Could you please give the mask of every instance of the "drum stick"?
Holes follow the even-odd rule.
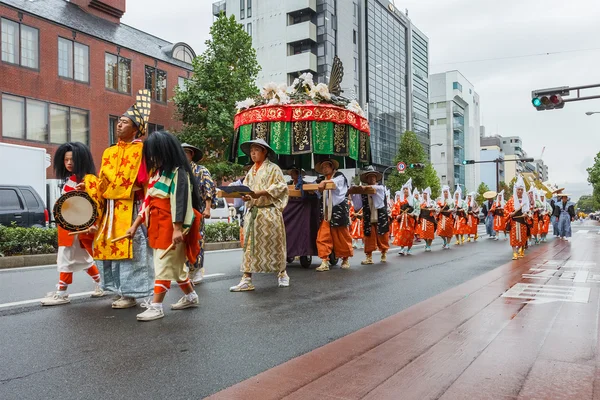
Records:
[[[111,243],[114,243],[130,237],[129,235],[124,235],[122,236],[121,236],[111,240]]]
[[[69,232],[68,235],[71,236],[77,235],[80,234],[84,234],[89,233],[89,229],[86,230],[74,232]]]
[[[176,246],[175,243],[171,243],[171,244],[159,257],[160,260],[162,260],[167,254],[169,252]],[[183,235],[185,235],[189,232],[189,228],[187,228],[183,230]]]

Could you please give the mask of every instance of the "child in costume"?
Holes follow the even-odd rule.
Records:
[[[84,269],[95,282],[95,288],[92,297],[102,297],[104,293],[100,285],[100,273],[92,257],[93,252],[92,245],[94,237],[93,233],[81,233],[70,236],[68,231],[58,226],[58,244],[57,267],[59,274],[59,282],[57,286],[57,291],[48,293],[45,298],[40,301],[43,306],[50,306],[71,303],[66,292],[69,284],[73,282],[73,273]],[[84,144],[76,142],[62,144],[57,150],[54,157],[54,169],[57,178],[66,180],[62,190],[62,194],[75,191],[78,184],[85,181],[89,189],[96,186],[96,172],[91,152]]]
[[[162,303],[172,281],[176,281],[185,295],[171,307],[174,311],[198,306],[198,297],[189,278],[189,269],[185,262],[195,263],[200,252],[199,233],[201,218],[201,197],[189,163],[178,139],[168,132],[157,131],[151,134],[144,144],[143,151],[150,177],[148,188],[140,213],[127,233],[132,238],[138,227],[145,221],[148,228],[148,240],[153,252],[155,278],[153,299],[141,305],[148,309],[136,316],[139,321],[150,321],[164,317],[163,307]]]

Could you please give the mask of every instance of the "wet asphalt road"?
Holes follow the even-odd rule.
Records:
[[[224,274],[210,278],[197,288],[201,306],[197,309],[174,311],[167,309],[165,319],[146,323],[137,322],[135,316],[142,309],[112,310],[109,297],[98,300],[83,298],[75,300],[69,305],[47,308],[32,304],[1,308],[2,304],[41,297],[52,288],[57,275],[54,268],[42,268],[0,273],[0,400],[61,398],[80,399],[199,399],[407,308],[507,262],[511,255],[508,243],[481,238],[477,244],[469,243],[443,252],[438,245],[429,255],[417,248],[413,256],[401,257],[391,250],[387,263],[361,267],[362,252],[356,252],[349,270],[334,269],[327,273],[318,273],[293,264],[288,270],[291,280],[291,288],[277,288],[275,276],[255,276],[257,291],[247,293],[230,293],[227,289],[239,280],[240,251],[210,253],[207,257],[207,274]],[[77,273],[69,292],[87,291],[92,288],[86,273]],[[174,303],[180,295],[176,287],[168,294],[166,303]]]

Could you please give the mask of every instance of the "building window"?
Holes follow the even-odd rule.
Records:
[[[109,116],[109,144],[112,145],[118,142],[117,131],[117,127],[119,120],[120,117],[116,116]]]
[[[89,111],[81,110],[31,99],[3,94],[2,99],[2,133],[4,137],[29,140],[48,143],[56,143],[60,144],[70,141],[78,141],[87,145],[89,141]]]
[[[469,89],[469,94],[472,94],[472,89]]]
[[[354,72],[357,73],[358,73],[358,58],[354,58]]]
[[[240,20],[241,20],[245,18],[245,0],[240,0]]]
[[[173,56],[174,58],[187,63],[190,64],[192,63],[194,56],[193,52],[187,47],[182,45],[178,45],[173,51]]]
[[[1,23],[2,57],[2,61],[15,64],[34,69],[38,69],[39,65],[39,33],[38,29],[9,20],[2,18]]]
[[[447,118],[440,118],[442,119],[437,119],[437,125],[445,125],[447,120],[445,119]]]
[[[159,102],[167,102],[167,73],[154,67],[146,66],[145,69],[145,88],[152,92],[152,98]]]
[[[252,23],[248,23],[247,26],[247,32],[250,37],[252,37]]]
[[[441,158],[445,158],[446,155],[445,152],[441,152]]]
[[[50,142],[62,144],[63,143],[68,142],[69,118],[69,108],[64,106],[50,104]]]
[[[187,83],[188,79],[183,77],[178,77],[178,86],[180,91],[187,91]]]
[[[249,19],[252,15],[252,0],[247,0],[246,11],[246,15]]]
[[[162,125],[152,123],[148,123],[148,135],[156,131],[160,131],[164,130],[164,126]]]
[[[74,42],[70,40],[58,37],[58,64],[59,76],[66,78],[75,79],[76,81],[89,82],[89,47],[80,43]]]
[[[461,92],[462,92],[462,85],[458,82],[453,82],[453,89],[458,90]]]
[[[353,43],[356,44],[357,44],[357,31],[355,30],[353,30]]]
[[[109,89],[128,94],[131,92],[131,60],[115,55],[109,53],[105,53],[105,87]]]
[[[446,108],[446,102],[438,102],[436,103],[437,107],[438,108]]]

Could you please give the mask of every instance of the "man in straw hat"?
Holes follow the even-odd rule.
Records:
[[[525,255],[524,251],[527,240],[527,224],[526,217],[529,212],[530,208],[528,196],[525,193],[525,184],[522,176],[519,175],[513,189],[513,195],[506,204],[505,209],[506,217],[505,217],[510,225],[510,244],[513,250],[513,260],[524,257]]]
[[[288,188],[281,170],[278,165],[271,161],[275,159],[275,152],[262,138],[245,142],[241,146],[241,150],[253,160],[254,164],[244,180],[244,185],[252,190],[251,194],[244,196],[247,210],[244,223],[245,237],[241,270],[243,277],[237,285],[229,289],[233,292],[253,291],[255,287],[252,282],[252,273],[278,273],[278,287],[288,287],[290,282],[289,277],[286,272],[286,233],[282,213],[288,202]]]
[[[560,195],[564,190],[566,188],[560,188],[556,185],[552,186],[552,193],[553,197],[550,200],[550,204],[553,209],[558,202],[560,202]],[[553,229],[553,235],[557,237],[559,237],[558,219],[559,218],[554,216],[554,212],[551,217],[551,222]]]
[[[569,241],[571,236],[571,222],[575,219],[575,214],[574,203],[571,202],[569,198],[570,194],[562,193],[562,192],[557,195],[559,201],[555,203],[553,211],[553,215],[558,222],[558,234],[560,239],[564,240]]]
[[[387,262],[387,252],[389,249],[389,221],[386,200],[386,187],[377,183],[382,179],[382,173],[369,166],[360,176],[361,182],[375,189],[375,194],[353,195],[353,203],[356,210],[362,209],[363,213],[363,236],[364,250],[366,259],[360,263],[364,265],[369,265],[373,264],[372,253],[378,248],[381,253],[381,262]]]
[[[200,224],[200,252],[196,261],[194,264],[187,262],[190,273],[191,280],[194,285],[201,283],[203,279],[205,271],[204,266],[204,247],[205,225],[204,220],[210,218],[212,205],[216,203],[216,188],[209,170],[198,163],[203,159],[203,152],[198,148],[187,143],[181,145],[189,161],[193,176],[197,183],[199,190],[201,199],[200,210],[199,210],[202,215],[202,220]]]
[[[148,173],[142,156],[143,144],[141,138],[146,135],[151,103],[150,90],[142,89],[136,96],[136,102],[120,117],[117,128],[118,143],[105,150],[102,159],[102,164],[98,176],[98,185],[103,200],[102,209],[94,241],[94,259],[99,260],[98,265],[102,278],[104,289],[118,294],[119,298],[112,303],[112,308],[121,309],[137,306],[136,298],[148,297],[152,294],[154,283],[154,274],[151,250],[148,246],[147,233],[145,229],[138,229],[133,237],[127,237],[127,231],[136,217],[144,198],[144,188],[148,181]]]
[[[332,253],[337,257],[342,259],[341,269],[350,269],[349,258],[353,256],[352,240],[349,229],[350,222],[349,213],[349,207],[347,199],[347,194],[349,186],[346,178],[342,173],[338,171],[339,163],[334,159],[328,158],[316,164],[315,168],[316,172],[323,175],[316,180],[319,185],[319,190],[322,194],[321,201],[322,219],[317,236],[317,247],[318,255],[322,262],[320,266],[315,269],[320,272],[329,271],[330,267],[329,258]],[[330,182],[334,183],[336,188],[332,190],[326,190],[325,185]]]

